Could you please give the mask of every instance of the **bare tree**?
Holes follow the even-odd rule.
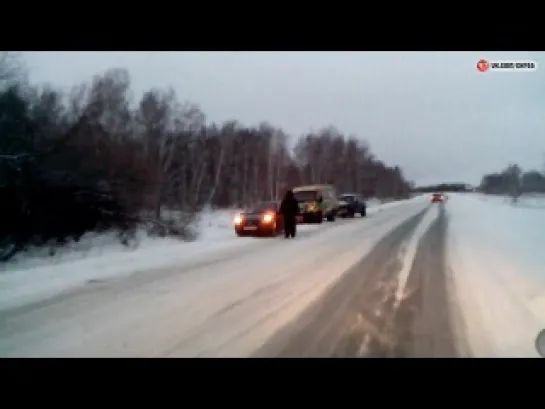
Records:
[[[508,185],[508,193],[511,198],[513,203],[517,203],[519,198],[521,194],[521,179],[522,171],[520,167],[516,164],[511,164],[504,170],[503,174],[505,175]]]
[[[279,199],[286,188],[309,183],[333,183],[338,190],[383,196],[405,196],[410,188],[400,168],[388,166],[374,157],[369,146],[355,135],[347,136],[332,126],[303,135],[295,141],[295,149],[290,149],[290,135],[265,122],[251,128],[232,120],[221,125],[207,124],[204,113],[192,103],[181,103],[172,90],[149,89],[134,106],[130,92],[130,78],[126,70],[113,69],[94,77],[90,82],[76,86],[66,95],[50,87],[8,87],[0,88],[0,174],[0,241],[14,243],[8,256],[28,244],[81,236],[85,231],[115,228],[127,232],[143,222],[159,233],[183,235],[185,226],[202,206],[239,206],[256,200]],[[0,59],[0,81],[13,86],[25,83],[15,57],[4,53]],[[176,224],[169,215],[180,212],[186,216]]]

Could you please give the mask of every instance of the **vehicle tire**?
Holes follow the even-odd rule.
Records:
[[[329,213],[326,217],[327,221],[330,222],[334,222],[335,220],[335,215],[333,213]]]
[[[315,221],[317,222],[315,223],[321,224],[323,221],[323,216],[322,212],[320,212],[314,217],[316,217]]]
[[[360,217],[366,217],[366,208],[363,208],[361,211],[360,215],[362,216]]]
[[[235,231],[236,235],[239,237],[244,237],[244,233],[242,231],[236,230]]]
[[[354,218],[355,216],[355,215],[354,211],[351,211],[348,216],[350,218]]]

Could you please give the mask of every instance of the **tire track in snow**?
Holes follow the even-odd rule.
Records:
[[[192,330],[191,335],[187,334],[169,351],[168,356],[190,356],[194,354],[201,356],[237,356],[246,355],[261,344],[282,325],[293,318],[316,298],[330,287],[336,276],[342,275],[356,263],[372,248],[365,243],[360,247],[352,243],[348,246],[337,245],[316,253],[313,257],[293,258],[284,256],[286,261],[291,260],[288,264],[280,263],[277,272],[266,280],[258,271],[253,278],[254,283],[237,283],[237,288],[232,289],[233,293],[244,294],[240,287],[255,288],[256,283],[260,283],[257,291],[245,295],[219,310]],[[392,224],[392,228],[412,216],[394,215],[386,213],[364,224],[367,234],[375,233],[379,238],[387,233],[384,223],[391,224],[394,219],[402,218]],[[354,225],[353,233],[360,232],[361,227]],[[195,345],[200,345],[202,349],[195,353]],[[343,230],[339,232],[345,238],[348,231]],[[327,242],[337,242],[331,236]],[[314,248],[321,248],[324,243]],[[227,288],[221,290],[229,292]]]
[[[259,245],[246,252],[235,251],[231,259],[217,265],[192,266],[192,272],[181,266],[166,270],[156,270],[114,281],[99,284],[69,297],[60,297],[37,307],[0,313],[0,324],[3,334],[0,344],[1,355],[7,356],[247,356],[279,328],[298,314],[368,252],[376,242],[395,226],[421,211],[423,204],[415,202],[399,209],[388,209],[368,219],[348,221],[332,228],[320,229],[315,234],[292,241],[274,240],[268,245]]]
[[[454,313],[455,301],[452,297],[449,272],[447,268],[446,257],[446,245],[447,219],[443,203],[438,206],[438,217],[424,233],[414,252],[414,261],[407,275],[404,294],[400,300],[392,321],[392,328],[394,348],[389,352],[396,357],[457,357],[465,355],[464,346],[458,345],[455,336]]]
[[[404,283],[404,277],[397,277],[406,263],[412,263],[413,249],[422,236],[437,217],[436,207],[428,208],[410,218],[379,241],[370,253],[327,292],[321,299],[312,305],[296,320],[281,330],[256,352],[256,356],[358,356],[362,354],[373,356],[387,355],[394,348],[394,340],[389,327],[394,319],[396,293],[401,294]]]

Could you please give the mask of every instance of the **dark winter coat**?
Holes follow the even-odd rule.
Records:
[[[299,211],[299,204],[291,190],[286,192],[286,193],[281,203],[279,211],[283,216],[287,219],[295,218]]]

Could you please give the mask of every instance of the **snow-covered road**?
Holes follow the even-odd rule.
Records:
[[[342,220],[317,226],[304,226],[296,240],[238,238],[231,236],[236,245],[215,247],[211,245],[209,254],[191,257],[190,262],[90,283],[56,298],[0,312],[0,356],[234,356],[247,355],[262,344],[274,331],[294,317],[350,267],[362,258],[384,234],[424,208],[428,204],[421,199],[386,207],[364,219]]]
[[[235,356],[268,355],[354,355],[353,350],[362,355],[397,356],[538,356],[534,346],[535,336],[545,325],[545,210],[539,206],[512,206],[500,199],[471,194],[452,194],[445,205],[430,205],[426,196],[372,208],[368,217],[302,227],[296,240],[236,238],[226,216],[223,234],[206,233],[201,241],[187,244],[173,243],[134,251],[1,274],[0,279],[0,356],[109,356],[114,357]],[[348,330],[351,342],[340,339]],[[356,326],[358,341],[352,346]],[[312,313],[323,300],[323,308]],[[392,324],[400,328],[392,332]]]

